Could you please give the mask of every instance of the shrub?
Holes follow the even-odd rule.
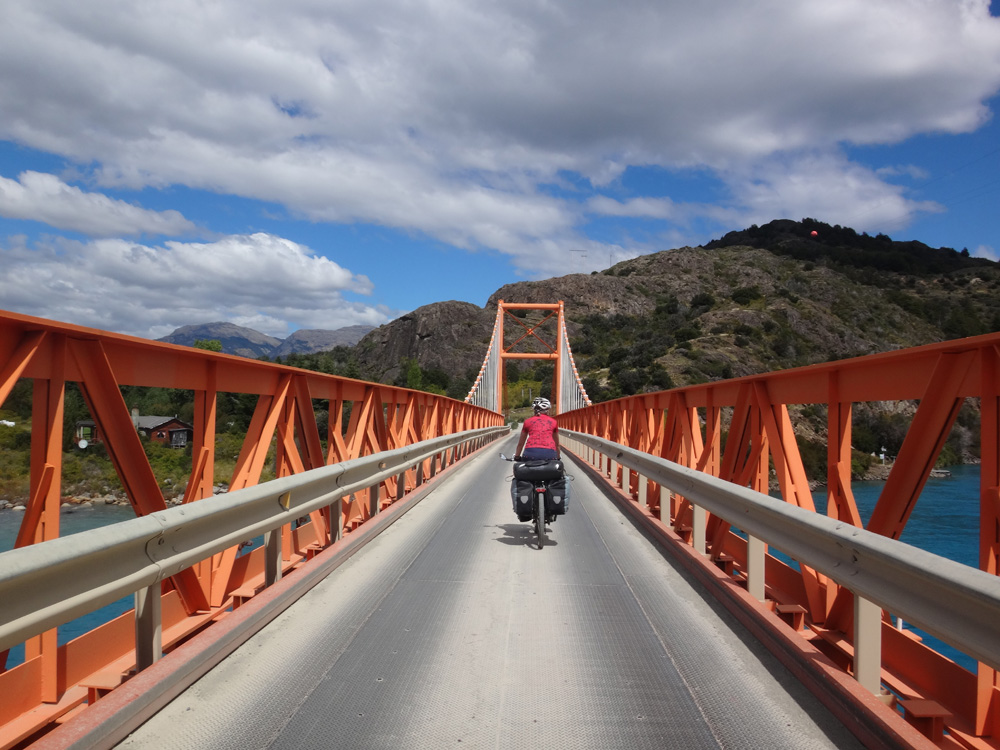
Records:
[[[750,304],[753,300],[761,298],[763,295],[755,285],[750,287],[742,287],[738,288],[732,292],[731,299],[739,305],[744,306]]]
[[[691,308],[703,308],[710,309],[715,303],[715,298],[710,293],[702,292],[697,294],[691,299]]]

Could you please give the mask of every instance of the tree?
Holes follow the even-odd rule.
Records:
[[[218,352],[222,352],[223,347],[221,341],[216,339],[207,340],[203,339],[196,339],[193,345],[193,347],[209,351]]]

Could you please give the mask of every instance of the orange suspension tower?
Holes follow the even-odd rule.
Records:
[[[557,414],[590,405],[590,401],[580,380],[569,346],[564,317],[564,303],[507,303],[500,299],[492,339],[478,378],[465,401],[503,413],[505,407],[506,383],[506,363],[510,360],[551,360],[554,365],[552,389],[553,413]],[[539,321],[528,324],[512,311],[539,311],[546,314]],[[508,344],[505,328],[507,316],[515,323],[513,340]],[[525,351],[531,344],[535,351]]]

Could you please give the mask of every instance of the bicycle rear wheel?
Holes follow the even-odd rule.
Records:
[[[540,550],[544,544],[545,536],[545,512],[544,493],[540,492],[536,492],[535,523],[535,527],[538,546]]]

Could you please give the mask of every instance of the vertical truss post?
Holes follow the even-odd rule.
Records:
[[[66,345],[64,336],[57,336],[52,343],[51,373],[49,379],[35,379],[33,386],[32,418],[31,471],[29,505],[15,545],[19,547],[54,539],[59,536],[59,522],[62,475],[62,454],[65,388]],[[64,690],[64,669],[58,657],[57,630],[53,628],[25,642],[25,661],[41,656],[41,700],[47,703],[57,703]]]
[[[994,575],[1000,575],[1000,346],[986,346],[981,351],[980,371],[981,393],[981,448],[979,560],[981,569]],[[1000,737],[1000,673],[981,662],[977,664],[977,697],[974,717],[976,734]]]

